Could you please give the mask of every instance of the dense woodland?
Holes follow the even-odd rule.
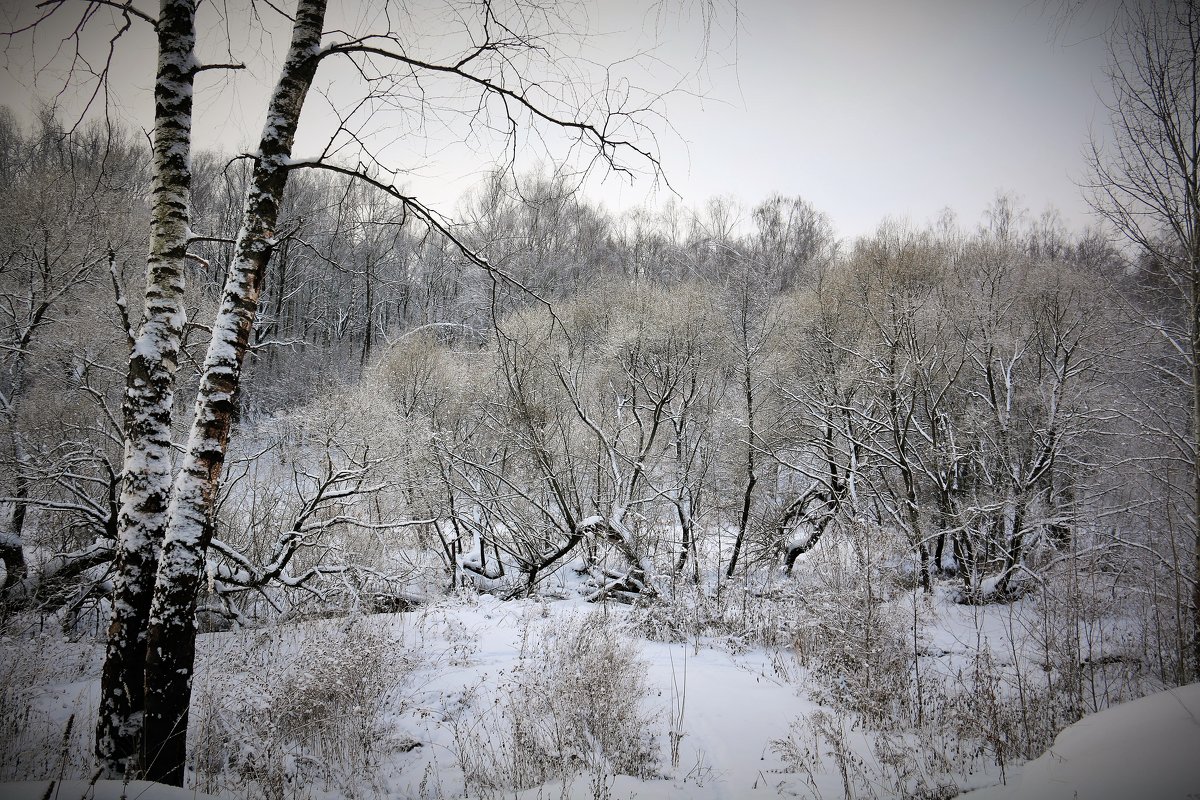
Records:
[[[244,257],[246,215],[264,182],[260,157],[193,153],[178,348],[172,362],[176,409],[198,408],[223,391],[232,433],[215,469],[192,462],[197,434],[185,413],[167,419],[171,455],[218,486],[198,539],[194,623],[201,634],[429,608],[447,598],[556,599],[627,608],[636,634],[670,642],[709,638],[792,653],[830,703],[874,725],[960,725],[959,736],[1000,765],[1036,756],[1065,725],[1118,701],[1196,680],[1196,261],[1170,233],[1119,238],[1111,226],[1069,231],[1054,211],[1031,212],[1016,195],[998,194],[981,220],[883,221],[873,234],[846,239],[803,197],[723,198],[615,213],[586,199],[572,177],[499,169],[461,199],[453,223],[356,174],[298,169],[285,181],[237,382],[213,384],[214,326],[230,296],[225,271]],[[14,642],[46,633],[112,644],[122,608],[121,564],[132,429],[146,422],[130,411],[156,249],[161,168],[142,137],[113,124],[69,125],[49,110],[32,127],[1,111],[0,132],[0,554],[4,563],[0,621]],[[931,679],[931,611],[938,603],[1019,617],[1036,655],[1004,663],[977,641],[966,677]],[[809,763],[800,744],[775,743],[793,765]],[[615,668],[614,698],[638,682]],[[608,748],[604,770],[634,774],[614,753]],[[539,785],[543,772],[510,781],[509,789]],[[208,774],[192,752],[189,782]],[[589,658],[585,639],[564,646]],[[6,761],[2,777],[28,776]],[[671,727],[674,760],[684,733]],[[919,796],[950,796],[940,783]]]
[[[870,236],[843,242],[820,212],[800,198],[772,197],[748,209],[720,197],[697,211],[676,206],[615,216],[589,204],[549,176],[526,176],[515,186],[499,174],[462,202],[468,219],[458,232],[498,267],[491,275],[409,220],[395,204],[338,178],[296,178],[284,214],[287,234],[269,273],[239,407],[233,466],[223,485],[202,609],[213,621],[390,603],[465,586],[509,598],[558,589],[563,571],[581,575],[592,599],[670,598],[732,581],[738,590],[794,569],[797,558],[827,539],[878,544],[862,558],[923,588],[953,585],[960,602],[993,602],[1047,589],[1116,594],[1142,619],[1147,666],[1174,683],[1185,679],[1188,529],[1181,521],[1190,468],[1182,358],[1170,344],[1179,309],[1154,261],[1119,251],[1095,232],[1066,232],[1052,211],[1036,217],[1002,195],[977,225],[946,216],[931,228],[887,220]],[[7,607],[30,604],[85,613],[103,599],[116,524],[123,366],[145,247],[145,156],[131,136],[94,127],[67,137],[51,118],[25,134],[6,116],[3,153],[5,241],[5,439]],[[204,236],[188,273],[189,319],[204,320],[215,305],[246,177],[240,162],[206,153],[199,160],[194,213]],[[179,384],[192,388],[208,332],[199,321],[186,328]]]

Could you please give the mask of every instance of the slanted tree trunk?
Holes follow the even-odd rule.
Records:
[[[750,348],[746,331],[746,321],[743,313],[743,346],[746,352],[743,368],[743,393],[747,411],[747,421],[746,480],[737,534],[735,540],[732,554],[725,573],[726,578],[733,578],[748,530],[753,499],[753,492],[758,480],[756,468],[755,448],[757,444],[755,440],[756,433],[754,415],[754,395],[749,352]]]
[[[21,609],[35,603],[41,608],[59,609],[73,597],[78,597],[77,588],[80,576],[89,569],[112,561],[114,553],[111,540],[100,539],[88,546],[75,551],[56,555],[26,574],[23,580],[8,585],[4,599],[9,610]]]
[[[195,0],[161,0],[157,28],[159,54],[156,79],[150,241],[143,321],[130,355],[124,404],[124,484],[121,492],[112,615],[108,631],[97,727],[96,753],[102,775],[120,778],[137,769],[144,696],[145,623],[148,618],[160,544],[165,533],[171,480],[171,424],[175,376],[185,315],[182,299],[185,282],[184,263],[188,241],[191,173],[190,157],[195,34]]]
[[[819,542],[838,512],[840,489],[837,484],[836,467],[831,464],[831,470],[834,474],[834,488],[828,493],[812,488],[794,501],[783,511],[776,526],[781,540],[785,543],[784,556],[785,574],[792,575],[795,563],[799,557],[813,549]],[[788,531],[803,524],[811,526],[812,532],[806,540],[787,544]]]
[[[207,548],[212,536],[212,516],[234,416],[242,366],[247,351],[268,260],[274,247],[277,219],[289,172],[289,159],[300,114],[317,67],[326,0],[300,0],[286,61],[272,97],[251,181],[247,191],[242,224],[203,369],[194,418],[183,463],[172,492],[169,524],[161,555],[147,635],[145,739],[155,750],[147,753],[146,777],[166,784],[182,785],[186,752],[186,737],[195,649],[195,607]]]

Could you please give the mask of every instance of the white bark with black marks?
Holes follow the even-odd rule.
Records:
[[[145,631],[160,544],[165,533],[172,472],[171,437],[174,386],[185,314],[183,303],[186,252],[190,220],[192,92],[195,71],[195,0],[161,0],[157,27],[159,54],[155,87],[150,238],[143,319],[130,355],[124,406],[124,484],[121,492],[114,596],[102,682],[96,748],[102,775],[121,778],[137,768],[143,706],[143,675]]]
[[[157,748],[145,765],[147,777],[164,783],[182,785],[186,747],[187,716],[195,651],[195,612],[197,591],[203,577],[206,552],[211,537],[213,512],[234,416],[243,362],[249,345],[266,266],[275,245],[276,226],[289,172],[289,161],[300,114],[317,68],[326,0],[300,0],[286,61],[272,97],[244,207],[244,216],[204,365],[190,434],[182,465],[171,492],[168,524],[156,580],[147,636],[145,738]]]

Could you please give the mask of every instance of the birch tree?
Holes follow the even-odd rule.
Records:
[[[198,63],[195,0],[160,0],[157,16],[127,4],[87,0],[77,29],[110,19],[115,27],[107,55],[133,24],[150,24],[157,34],[150,238],[142,319],[131,344],[124,407],[124,455],[113,607],[101,691],[96,750],[105,775],[140,774],[175,785],[183,781],[188,706],[194,651],[196,598],[213,529],[213,514],[268,263],[286,233],[280,230],[280,210],[290,175],[301,169],[328,171],[366,184],[450,242],[464,260],[484,270],[494,282],[522,287],[473,249],[452,223],[396,184],[404,164],[389,167],[370,143],[380,141],[365,128],[383,105],[418,114],[459,115],[465,139],[483,130],[495,131],[513,157],[526,134],[545,143],[547,129],[566,135],[567,145],[608,169],[628,171],[631,158],[657,172],[658,165],[650,149],[639,142],[648,133],[639,120],[655,103],[622,85],[621,91],[578,85],[568,57],[548,46],[565,20],[547,7],[520,4],[501,10],[488,3],[466,12],[449,7],[463,35],[453,39],[456,53],[403,32],[387,14],[360,18],[382,20],[375,30],[325,30],[326,0],[299,0],[290,21],[291,40],[271,97],[257,149],[246,156],[253,166],[201,376],[190,429],[177,470],[172,458],[175,380],[185,322],[184,295],[189,242],[200,239],[190,231],[192,90],[199,72],[238,65]],[[350,61],[362,93],[332,107],[335,121],[326,145],[312,158],[292,158],[296,131],[319,65],[330,60]],[[40,5],[27,32],[70,6],[59,0]],[[432,82],[444,85],[457,102],[434,108],[425,88]],[[549,84],[575,87],[564,96],[546,89]],[[108,75],[106,68],[98,71],[97,96]],[[551,71],[556,79],[547,83],[539,70]]]
[[[288,176],[288,165],[301,111],[317,67],[325,10],[324,0],[301,0],[297,9],[290,47],[269,106],[244,207],[243,220],[205,361],[182,466],[172,486],[164,537],[146,632],[145,707],[142,736],[146,745],[157,749],[143,753],[145,775],[168,784],[182,785],[192,670],[194,665],[196,593],[203,576],[203,564],[213,529],[210,518],[217,495],[232,424],[243,363],[249,343],[266,266],[274,247],[278,214]],[[194,34],[187,42],[194,47]]]
[[[192,91],[195,75],[195,0],[162,0],[155,25],[158,43],[152,164],[150,239],[142,322],[129,357],[124,408],[125,447],[118,527],[117,563],[98,718],[97,755],[105,774],[126,775],[136,764],[143,706],[146,632],[160,546],[166,532],[172,475],[171,430],[175,377],[184,322],[183,291],[190,222]]]

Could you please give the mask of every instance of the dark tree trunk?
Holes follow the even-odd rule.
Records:
[[[743,345],[746,349],[746,361],[743,367],[743,393],[747,411],[747,438],[746,471],[747,479],[739,521],[739,525],[732,555],[726,571],[726,577],[730,578],[734,575],[748,528],[754,488],[757,482],[755,448],[754,394],[749,357],[749,347],[745,332],[746,322],[743,318]]]
[[[693,525],[690,519],[682,509],[677,507],[677,515],[681,528],[681,543],[675,566],[676,573],[682,573],[691,558],[693,565],[694,580],[699,581],[698,565],[695,558],[696,547],[694,537]]]
[[[5,579],[0,591],[0,596],[4,596],[8,589],[25,579],[28,573],[24,551],[22,535],[27,509],[28,483],[20,473],[20,460],[18,456],[18,474],[14,480],[13,495],[15,499],[10,519],[9,530],[0,535],[0,557],[5,569]]]
[[[967,530],[962,530],[955,534],[953,539],[954,555],[959,567],[965,594],[970,597],[977,593],[978,587],[974,583],[978,575],[978,563],[976,557],[974,544]]]

